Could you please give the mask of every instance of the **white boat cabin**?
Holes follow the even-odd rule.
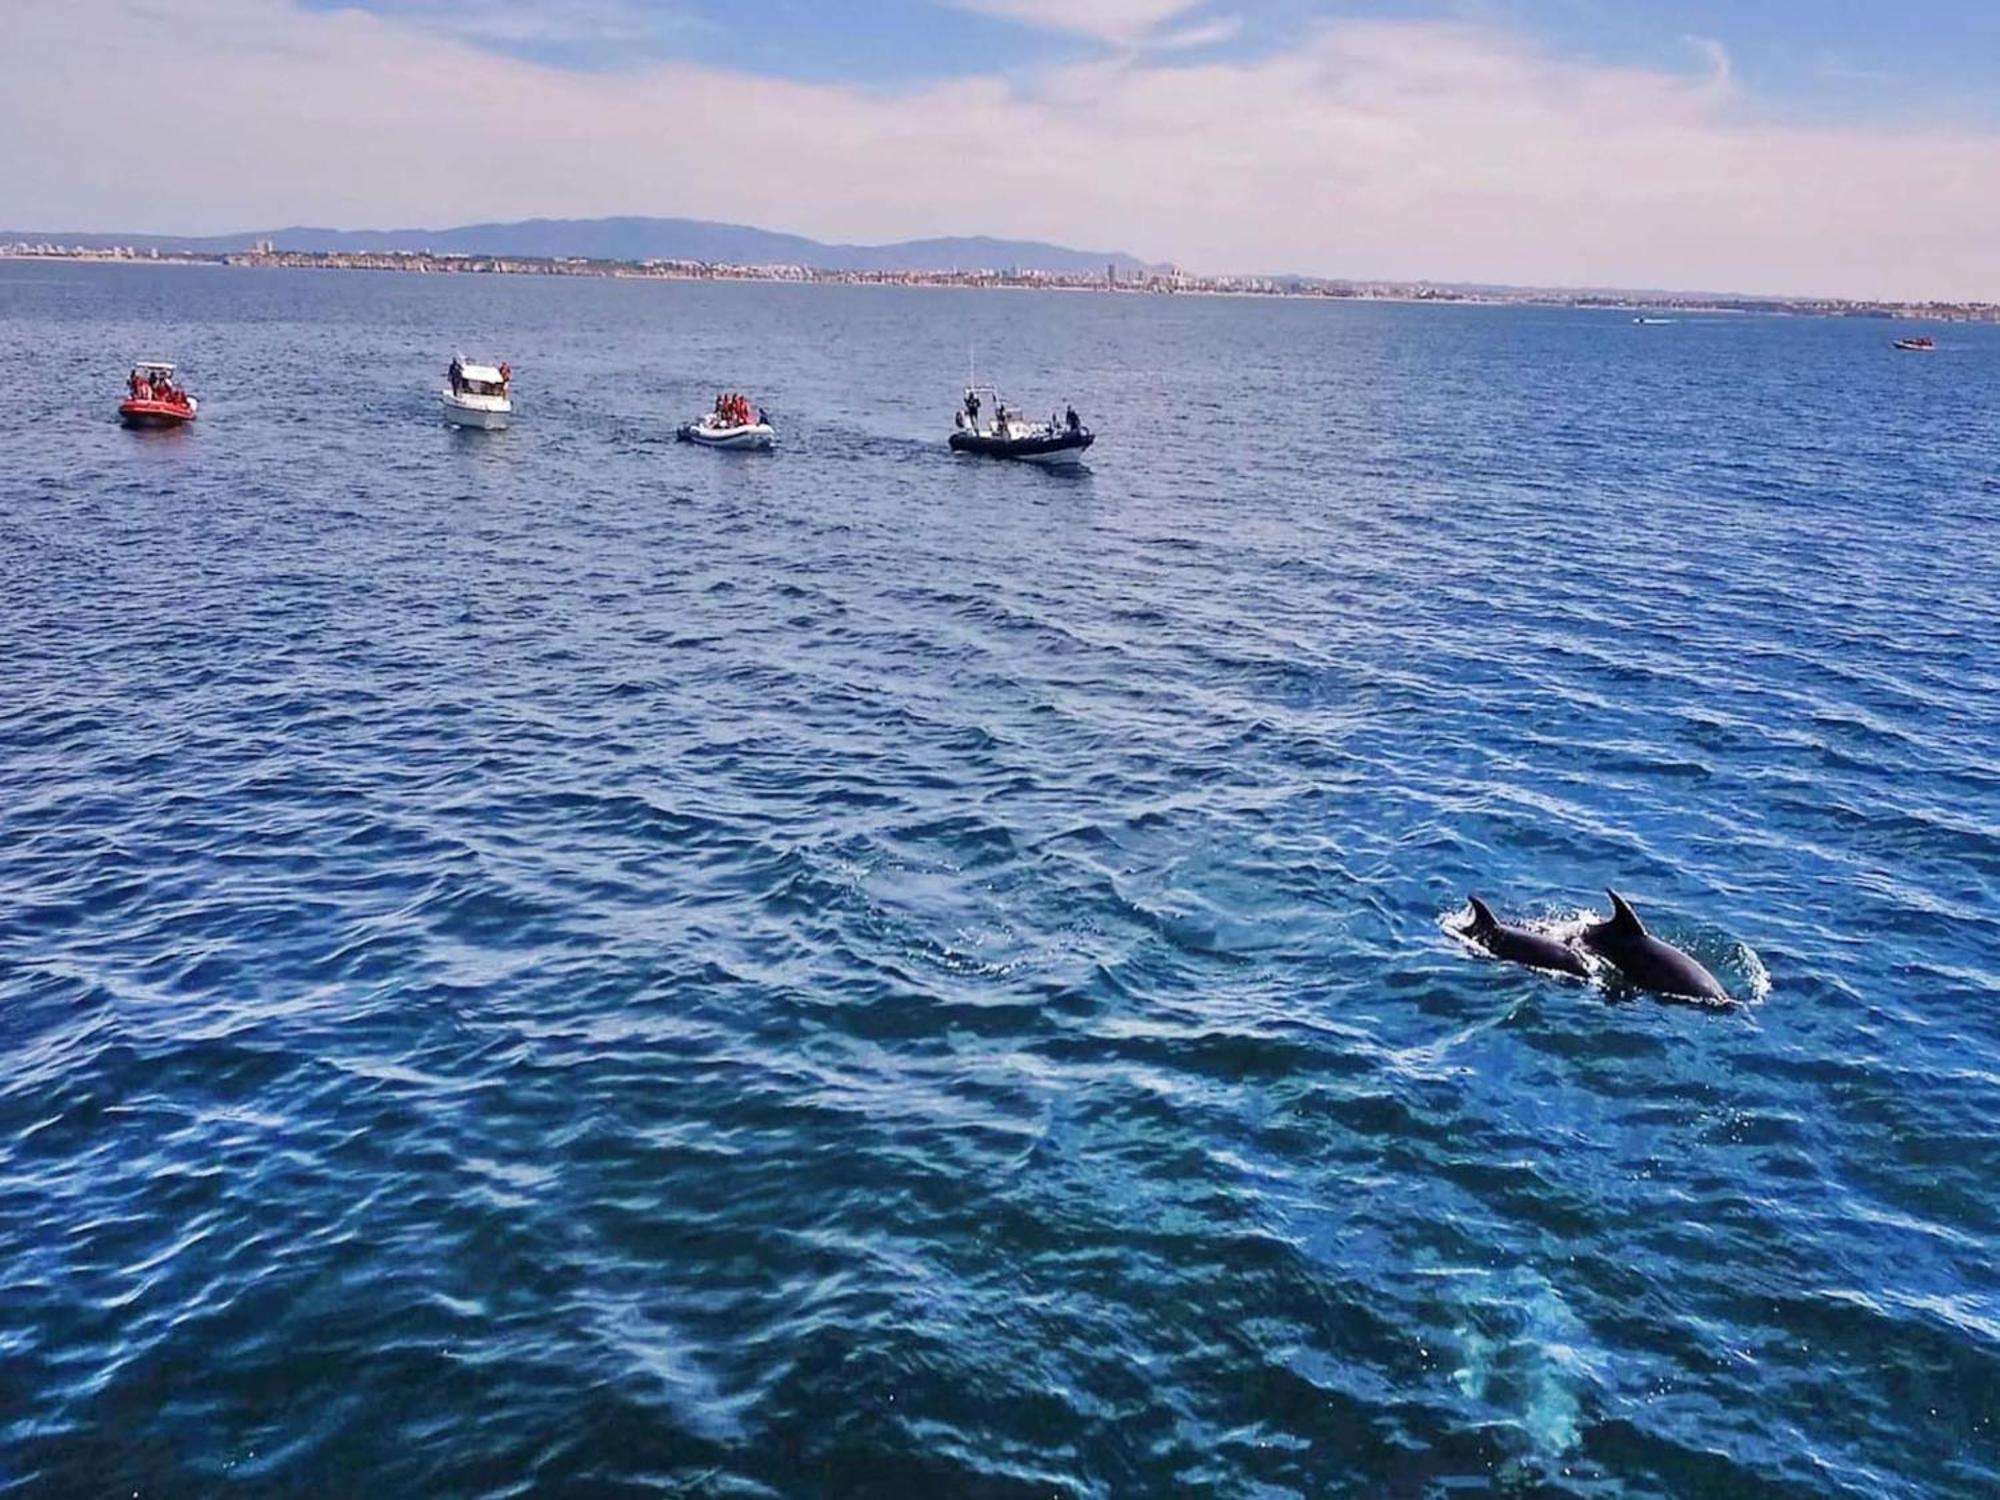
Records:
[[[452,381],[454,394],[479,396],[504,397],[508,395],[511,382],[511,369],[455,359],[448,375]]]

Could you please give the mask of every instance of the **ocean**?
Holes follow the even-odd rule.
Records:
[[[0,1216],[0,1493],[30,1495],[1327,1496],[1988,1496],[2000,1488],[2000,410],[2000,329],[1940,327],[1935,356],[1893,354],[1888,323],[1489,307],[0,263]],[[1711,1011],[1486,962],[1453,935],[1469,893],[1516,920],[1575,921],[1611,886],[1745,1002]],[[1073,401],[1100,440],[1075,476],[953,458],[943,444],[969,363],[1034,415]],[[453,350],[513,363],[520,416],[505,434],[446,430],[435,397]],[[136,357],[177,359],[203,414],[183,433],[126,433],[113,409]],[[672,433],[726,389],[749,392],[781,432],[770,456],[688,449]]]

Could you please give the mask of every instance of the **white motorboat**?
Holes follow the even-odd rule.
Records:
[[[1094,442],[1094,434],[1082,424],[1072,406],[1063,418],[1044,423],[1028,422],[1009,409],[991,386],[973,386],[967,388],[963,405],[956,414],[948,445],[954,452],[1022,461],[1049,467],[1074,467],[1081,464],[1085,453]],[[994,413],[991,419],[982,423],[982,412],[990,404]]]
[[[741,395],[731,395],[718,398],[714,409],[696,421],[684,424],[676,432],[680,441],[716,448],[734,450],[766,450],[773,446],[776,434],[765,412]]]
[[[505,429],[509,426],[513,410],[511,398],[511,367],[504,363],[494,366],[468,362],[456,354],[447,372],[447,386],[440,394],[445,421],[456,426],[489,430]]]

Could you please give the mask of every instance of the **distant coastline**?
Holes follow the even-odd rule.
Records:
[[[741,282],[1083,292],[1584,308],[1724,314],[1763,314],[2000,324],[2000,304],[1980,302],[1925,302],[1799,297],[1722,297],[1671,292],[1462,286],[1421,282],[1331,280],[1302,277],[1201,276],[1177,270],[1107,268],[1098,274],[1030,269],[900,270],[833,269],[791,264],[753,265],[681,259],[627,260],[392,251],[371,252],[282,250],[266,246],[231,252],[201,252],[36,242],[0,243],[0,260],[127,265],[219,266],[413,274],[558,276],[632,280]]]

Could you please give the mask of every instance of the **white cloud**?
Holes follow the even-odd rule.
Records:
[[[658,42],[663,38],[704,28],[705,23],[676,4],[643,5],[634,0],[493,0],[406,0],[405,8],[397,13],[426,28],[490,45],[613,48]]]
[[[1072,32],[1128,46],[1144,40],[1164,23],[1192,9],[1200,0],[949,0],[959,8],[1007,18],[1048,29]]]
[[[37,0],[10,15],[0,77],[0,217],[9,227],[209,231],[302,222],[437,225],[492,218],[652,213],[721,218],[849,240],[981,231],[1127,250],[1204,269],[1839,293],[2000,297],[2000,137],[1962,127],[1812,126],[1766,118],[1713,67],[1681,74],[1565,61],[1503,31],[1466,24],[1335,21],[1287,54],[1152,67],[1129,53],[1014,78],[973,78],[896,91],[786,82],[674,63],[591,76],[543,68],[358,12],[307,13],[275,0]],[[168,107],[175,170],[158,171],[138,102]]]
[[[1683,38],[1709,62],[1711,87],[1726,91],[1734,85],[1733,63],[1726,44],[1715,38],[1691,34]]]
[[[1225,43],[1237,37],[1242,32],[1243,22],[1241,16],[1229,16],[1206,22],[1196,23],[1154,36],[1149,44],[1154,50],[1167,51],[1188,50]]]

